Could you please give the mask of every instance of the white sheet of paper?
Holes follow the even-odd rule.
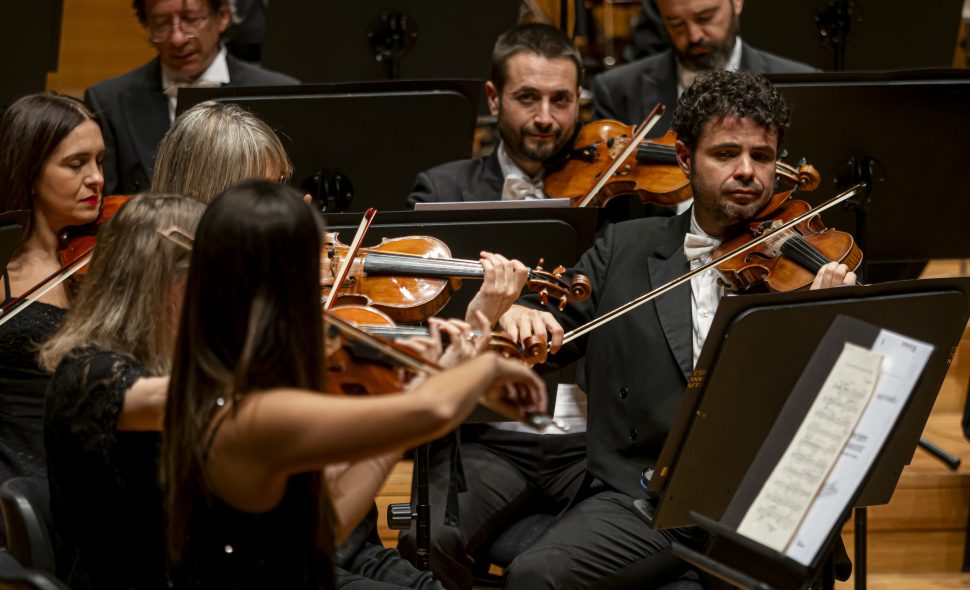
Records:
[[[820,391],[785,452],[741,521],[737,532],[780,552],[785,550],[833,466],[839,457],[872,395],[875,387],[882,356],[858,345],[845,343],[844,348],[822,386]]]
[[[869,471],[907,402],[933,350],[933,346],[883,329],[878,337],[872,350],[883,355],[880,375],[872,401],[866,409],[844,450],[806,516],[786,554],[803,565],[811,564]]]

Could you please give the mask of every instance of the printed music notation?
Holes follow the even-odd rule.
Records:
[[[807,566],[812,563],[832,533],[840,528],[840,520],[856,492],[864,482],[866,475],[878,458],[896,423],[899,419],[933,351],[932,345],[886,330],[881,330],[871,350],[883,356],[879,377],[872,398],[855,427],[851,437],[803,519],[794,537],[785,552],[787,556]]]
[[[791,442],[742,520],[738,532],[780,552],[785,550],[852,434],[855,426],[871,398],[878,378],[882,355],[847,342]]]

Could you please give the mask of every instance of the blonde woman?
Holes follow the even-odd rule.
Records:
[[[284,181],[292,174],[293,168],[283,146],[275,132],[262,120],[235,104],[208,101],[198,104],[180,115],[162,139],[155,160],[152,183],[152,191],[184,194],[208,203],[226,189],[245,180],[262,179],[277,182]]]
[[[40,350],[42,366],[54,372],[49,386],[44,421],[57,573],[72,588],[159,588],[164,586],[163,526],[157,464],[159,441],[170,366],[190,253],[161,236],[158,231],[174,225],[193,232],[205,207],[187,196],[140,195],[127,204],[100,228],[91,266],[64,325]]]

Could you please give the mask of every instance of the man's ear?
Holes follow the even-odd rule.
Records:
[[[678,165],[686,176],[690,177],[692,161],[691,159],[692,155],[691,151],[682,140],[677,140],[675,144],[675,152]]]
[[[492,81],[486,81],[485,85],[485,89],[489,110],[491,115],[497,117],[500,110],[500,93],[499,91]]]
[[[228,4],[224,3],[220,5],[216,15],[218,30],[221,35],[225,33],[231,23],[231,12]]]

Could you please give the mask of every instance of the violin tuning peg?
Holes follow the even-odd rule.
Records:
[[[543,270],[542,266],[544,263],[544,258],[540,257],[536,266],[536,270],[541,271]]]
[[[540,300],[543,305],[547,305],[548,303],[548,290],[544,288],[538,293]]]
[[[566,295],[562,295],[559,300],[558,308],[560,311],[564,310],[568,300]]]
[[[552,272],[554,276],[558,277],[563,273],[564,273],[566,269],[562,265],[558,265]]]

